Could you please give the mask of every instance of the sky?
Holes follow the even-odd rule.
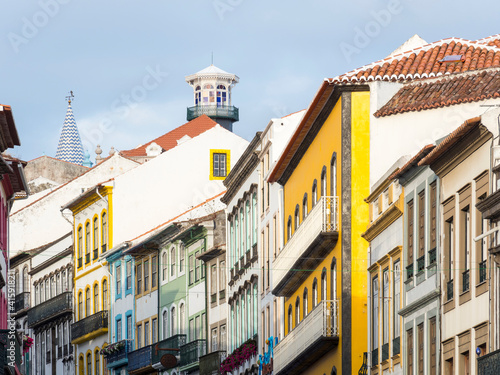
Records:
[[[184,78],[210,65],[213,57],[214,65],[239,77],[241,81],[233,88],[232,103],[240,109],[240,121],[234,124],[233,132],[250,141],[257,131],[263,130],[271,119],[307,108],[324,78],[336,76],[385,57],[416,33],[429,43],[452,36],[473,40],[500,33],[498,18],[500,2],[479,0],[471,3],[436,0],[353,0],[340,2],[333,0],[286,1],[240,0],[105,0],[45,0],[33,1],[3,0],[3,11],[0,15],[0,64],[2,71],[0,103],[11,106],[22,145],[9,152],[15,156],[27,161],[42,155],[55,156],[67,106],[66,97],[71,90],[75,95],[72,106],[84,146],[95,160],[95,148],[98,143],[106,155],[112,146],[117,150],[131,149],[186,123],[186,108],[193,105],[193,91]]]

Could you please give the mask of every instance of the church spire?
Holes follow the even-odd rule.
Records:
[[[82,165],[84,161],[84,154],[81,140],[71,106],[72,99],[74,96],[72,90],[69,96],[67,96],[68,106],[65,119],[61,133],[56,155],[56,158],[62,160],[77,164]]]

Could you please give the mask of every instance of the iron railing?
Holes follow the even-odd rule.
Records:
[[[28,325],[30,328],[42,323],[48,320],[51,320],[63,314],[72,312],[73,303],[73,299],[72,292],[63,292],[57,296],[50,299],[40,304],[35,306],[28,311]]]
[[[81,268],[83,266],[83,262],[82,257],[79,257],[78,259],[78,263],[77,268]]]
[[[330,196],[323,196],[296,230],[292,236],[288,241],[273,263],[273,276],[275,287],[286,282],[285,278],[290,279],[289,272],[294,266],[295,262],[301,258],[303,254],[318,237],[321,233],[331,233],[338,232],[339,223],[338,216],[338,197]]]
[[[128,355],[128,364],[127,368],[129,372],[132,372],[147,368],[152,366],[153,360],[152,362],[153,345],[149,345],[131,352]]]
[[[373,348],[371,355],[371,365],[372,367],[378,365],[379,361],[378,356],[378,348],[374,349]]]
[[[197,105],[199,106],[187,107],[187,121],[190,121],[204,114],[210,117],[213,117],[229,119],[235,121],[239,121],[239,108],[232,106],[221,106],[219,107],[215,105]]]
[[[16,372],[14,366],[10,366],[13,364],[19,369],[21,368],[21,363],[22,359],[21,352],[21,348],[22,342],[17,333],[12,336],[12,331],[4,329],[0,329],[0,374],[15,374]],[[11,352],[11,348],[14,348],[14,353]],[[10,372],[6,371],[7,367]],[[12,354],[14,354],[14,358],[12,358]]]
[[[90,262],[90,258],[91,260],[90,255],[90,253],[86,253],[88,254],[85,254],[85,264],[91,263]]]
[[[107,251],[107,244],[103,244],[101,247],[101,252],[104,253]]]
[[[224,289],[220,291],[219,292],[219,300],[223,300],[225,297],[225,289]]]
[[[274,348],[274,373],[277,373],[284,369],[287,365],[296,359],[310,354],[311,349],[319,338],[338,338],[339,334],[338,319],[338,300],[326,300],[321,302]]]
[[[114,363],[119,362],[124,365],[127,364],[123,360],[128,359],[128,353],[133,350],[133,341],[129,339],[125,339],[115,343],[108,345],[108,348],[112,346],[121,347],[112,353],[105,355],[107,362],[108,366],[112,367]]]
[[[393,353],[393,356],[400,354],[400,337],[396,337],[398,338],[394,338],[392,342]]]
[[[417,272],[420,272],[424,270],[425,268],[425,254],[417,259]]]
[[[479,263],[479,283],[486,281],[487,277],[487,269],[486,260],[485,260]]]
[[[199,371],[200,375],[207,375],[220,374],[220,366],[222,362],[226,359],[227,355],[226,351],[217,351],[210,353],[199,358]]]
[[[179,356],[180,351],[180,347],[186,344],[186,334],[178,334],[163,340],[153,345],[153,357],[152,362],[155,364],[160,362],[161,358],[165,354],[171,354],[177,356]],[[173,350],[165,350],[167,349],[175,349]]]
[[[99,259],[98,258],[98,248],[97,248],[93,250],[93,260]]]
[[[453,279],[447,282],[447,301],[449,301],[453,299],[454,295],[454,290]]]
[[[462,292],[464,292],[468,291],[470,286],[469,284],[470,278],[470,274],[469,270],[467,270],[462,273]]]
[[[180,348],[180,365],[181,367],[190,365],[195,363],[199,361],[199,357],[200,357],[206,354],[206,340],[202,339],[198,339],[200,340],[195,340],[188,343]]]
[[[413,278],[414,272],[414,267],[413,263],[410,263],[410,264],[406,266],[407,280],[409,280]]]
[[[22,310],[26,309],[30,307],[30,293],[28,292],[22,292],[24,293],[20,293],[15,296],[15,308],[14,312],[16,313]]]
[[[389,345],[390,344],[386,343],[382,345],[382,356],[381,361],[383,362],[389,359]]]
[[[77,340],[85,335],[90,334],[104,328],[108,329],[108,311],[104,310],[89,316],[76,322],[71,325],[71,334],[72,340]]]
[[[437,253],[436,248],[432,248],[434,249],[429,250],[428,254],[429,260],[429,265],[432,265],[436,263],[437,257]]]

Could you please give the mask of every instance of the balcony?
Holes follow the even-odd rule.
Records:
[[[413,263],[410,264],[406,267],[407,279],[408,280],[412,279],[414,274],[414,270]]]
[[[206,354],[206,340],[201,339],[199,340],[195,340],[184,345],[180,348],[180,370],[185,371],[194,367],[198,367],[198,362],[200,357]]]
[[[453,280],[449,280],[447,283],[447,301],[449,301],[453,299],[454,293],[453,294],[454,290]]]
[[[234,121],[239,121],[239,108],[232,106],[223,106],[219,107],[215,105],[198,105],[200,106],[187,107],[187,121],[190,121],[204,114],[212,118],[219,118],[228,119]]]
[[[72,344],[79,344],[86,341],[108,332],[108,311],[104,310],[87,317],[76,322],[71,325],[71,330]]]
[[[0,374],[15,374],[19,373],[22,368],[21,362],[22,362],[21,348],[22,342],[20,338],[17,334],[13,338],[11,331],[4,329],[0,329]],[[13,354],[10,349],[12,347],[15,349]],[[10,366],[13,364],[15,366]]]
[[[59,295],[31,308],[28,312],[28,324],[29,328],[35,328],[40,325],[53,320],[62,315],[72,313],[72,305],[73,299],[72,292],[64,292]]]
[[[274,285],[273,294],[277,296],[285,296],[290,297],[299,285],[309,276],[310,272],[305,272],[302,270],[314,270],[324,258],[334,247],[338,239],[338,197],[321,197],[319,201],[300,225],[273,263],[273,273]]]
[[[30,306],[30,293],[28,292],[22,292],[24,293],[20,293],[15,296],[15,301],[14,312],[17,313],[24,310],[29,308]]]
[[[217,351],[210,353],[199,358],[199,371],[200,375],[205,375],[220,374],[220,371],[219,371],[221,364],[227,356],[226,351]]]
[[[485,260],[479,263],[479,283],[486,281],[487,275],[487,269],[486,260]]]
[[[470,286],[469,284],[470,274],[469,270],[467,270],[462,273],[462,292],[464,292],[468,291]]]
[[[417,259],[417,272],[419,273],[423,271],[424,271],[425,267],[425,254]]]
[[[482,353],[481,356],[477,358],[478,368],[478,374],[490,375],[499,374],[500,372],[500,349],[495,351],[487,354]]]
[[[152,368],[153,360],[152,356],[153,352],[153,345],[149,345],[131,352],[128,355],[128,367],[127,367],[129,374],[133,375],[138,374],[155,372],[153,366]]]
[[[300,322],[298,326],[283,339],[274,349],[274,374],[287,375],[301,374],[304,370],[337,345],[339,340],[338,317],[338,301],[322,301]]]
[[[179,334],[163,340],[159,342],[153,346],[153,367],[157,370],[167,370],[171,368],[177,367],[180,361],[180,347],[186,344],[186,334]]]
[[[108,368],[114,368],[119,366],[123,366],[128,364],[128,355],[133,349],[133,340],[121,340],[121,341],[111,344],[101,350],[101,354],[105,356],[107,360],[107,364]]]
[[[432,265],[436,263],[437,256],[436,253],[436,248],[434,248],[428,251],[429,266],[430,265]]]

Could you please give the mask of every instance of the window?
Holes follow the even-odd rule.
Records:
[[[313,294],[312,295],[313,301],[312,299],[313,307],[313,308],[317,306],[318,302],[318,283],[316,277],[313,282],[312,291]]]
[[[119,263],[116,267],[116,293],[118,298],[120,297],[121,293],[121,266]]]
[[[164,252],[162,255],[162,279],[163,281],[167,280],[168,265],[167,256],[167,252]]]
[[[102,240],[102,251],[103,253],[106,252],[107,248],[108,228],[107,225],[107,216],[105,212],[102,215],[102,228],[101,232]]]
[[[181,303],[179,307],[179,326],[180,334],[184,334],[185,332],[185,304],[183,303]]]
[[[85,292],[86,300],[86,315],[87,317],[91,315],[91,299],[90,288],[87,288]]]
[[[171,331],[171,336],[173,336],[177,334],[177,330],[176,325],[177,321],[176,310],[175,306],[171,308],[171,325],[170,323]]]
[[[437,373],[437,361],[436,348],[437,344],[436,327],[436,317],[434,317],[429,320],[429,329],[430,343],[429,348],[430,354],[429,352],[430,364],[430,375],[436,375]]]
[[[331,289],[330,293],[331,297],[331,300],[336,300],[337,298],[337,279],[336,264],[336,260],[335,258],[332,262],[331,267]]]
[[[244,230],[245,232],[244,219],[244,211],[242,207],[240,210],[240,236],[239,234],[240,242],[240,255],[239,253],[240,258],[244,256],[245,248],[245,235]]]
[[[176,254],[175,247],[172,247],[170,251],[170,277],[175,277],[176,258]]]
[[[293,318],[292,311],[292,307],[293,306],[289,305],[288,314],[288,333],[290,333],[293,329],[293,324],[292,320]]]
[[[419,375],[423,375],[424,373],[424,346],[423,323],[422,323],[417,326],[417,332],[418,358],[418,373]]]
[[[149,260],[145,260],[144,263],[144,292],[148,291],[149,289]]]
[[[454,256],[454,226],[453,217],[448,220],[445,223],[445,273],[447,280],[447,296],[446,300],[450,300],[453,299],[453,278]]]
[[[81,291],[78,295],[78,316],[79,320],[80,320],[84,318],[83,311],[83,298],[82,293]]]
[[[225,261],[221,261],[219,264],[219,287],[221,292],[225,291],[226,281],[226,276]],[[222,299],[226,297],[219,297]]]
[[[193,255],[190,255],[188,259],[189,265],[189,284],[192,284],[194,281],[194,259]]]
[[[211,278],[210,282],[211,288],[211,303],[212,303],[216,302],[217,292],[217,273],[216,266],[214,263],[211,267],[211,274],[210,278]]]
[[[226,157],[227,157],[225,153],[213,153],[213,176],[216,177],[225,177],[226,175]]]
[[[407,332],[407,374],[413,374],[413,329],[409,329]]]
[[[122,339],[122,321],[121,319],[117,319],[116,324],[116,341],[121,341]]]
[[[425,253],[425,189],[419,193],[418,200],[419,200],[418,205],[419,212],[418,223],[418,257],[421,258]],[[421,271],[420,266],[419,267],[418,271]]]
[[[127,328],[126,326],[127,332],[127,339],[129,339],[129,340],[133,338],[132,333],[132,317],[131,315],[127,315],[126,320]]]
[[[383,272],[383,296],[382,294],[383,308],[383,344],[388,344],[389,340],[389,298],[390,300],[389,291],[389,272],[386,268]]]
[[[312,207],[314,207],[316,205],[317,201],[317,180],[314,180],[312,188],[312,193],[311,197],[312,201]]]
[[[94,313],[97,313],[99,310],[99,288],[98,284],[95,284],[94,287]]]
[[[199,252],[198,250],[195,254],[195,280],[196,282],[199,281],[200,277],[200,270],[201,266],[200,264],[201,262],[197,258],[199,254]]]
[[[326,173],[326,167],[324,166],[322,170],[321,177],[321,197],[327,196],[326,195],[327,188]]]
[[[336,182],[336,155],[334,154],[331,160],[330,167],[330,195],[334,197],[337,195]]]
[[[257,242],[257,233],[258,229],[257,220],[257,194],[254,192],[252,196],[252,217],[253,223],[252,242],[254,246]]]
[[[93,231],[94,247],[93,245],[94,250],[98,250],[98,239],[99,241],[98,234],[98,219],[96,216],[93,221]],[[94,254],[94,259],[97,259],[97,251],[95,251]]]
[[[107,310],[108,308],[108,295],[107,284],[107,280],[104,280],[102,283],[102,290],[103,300],[102,307],[103,305],[103,310]]]
[[[245,213],[246,233],[246,250],[250,252],[251,242],[251,232],[252,234],[251,225],[250,206],[250,202],[251,201],[247,200],[245,206]]]
[[[300,210],[298,204],[295,209],[294,217],[295,225],[295,229],[296,231],[299,227],[300,223],[300,218],[299,214]]]
[[[462,292],[468,291],[470,282],[470,246],[469,242],[471,237],[470,234],[470,210],[468,205],[466,208],[462,210],[463,229],[463,253],[462,257],[463,261],[463,268],[464,270],[462,274]]]
[[[322,272],[321,281],[322,288],[321,293],[321,300],[324,301],[326,300],[327,292],[327,275],[326,268],[324,268]]]
[[[290,239],[292,236],[292,220],[291,216],[289,216],[287,224],[287,240],[291,240]]]
[[[302,220],[306,220],[304,219],[306,218],[308,213],[307,198],[307,193],[305,193],[302,204]]]
[[[430,246],[429,246],[431,250],[436,248],[436,242],[437,236],[436,232],[437,228],[437,199],[436,180],[430,186]]]
[[[128,260],[126,263],[126,290],[130,290],[132,286],[132,264],[131,260]]]
[[[164,311],[163,314],[163,318],[162,322],[163,326],[163,339],[166,339],[168,336],[168,316],[167,311]]]
[[[90,262],[90,258],[91,236],[90,223],[88,222],[85,227],[86,233],[86,253],[85,262],[86,264]]]
[[[372,281],[372,349],[374,350],[378,348],[378,329],[379,327],[378,322],[379,300],[378,282],[378,278],[379,277],[375,276]],[[376,359],[376,360],[378,364],[378,359]]]
[[[413,277],[413,251],[414,246],[413,245],[414,227],[413,222],[414,222],[413,199],[407,203],[408,221],[408,225],[407,229],[408,239],[408,269],[409,267],[408,275],[408,279]]]
[[[183,273],[185,271],[184,268],[185,251],[184,244],[181,242],[179,245],[179,272]]]
[[[258,298],[257,300],[258,294],[258,287],[257,283],[254,283],[253,286],[253,332],[255,336],[257,334],[257,330],[258,310]]]
[[[153,256],[152,259],[151,267],[152,269],[152,277],[151,281],[152,289],[156,288],[157,286],[157,279],[158,275],[157,268],[158,268],[157,263],[157,256]]]
[[[226,350],[226,326],[225,324],[220,326],[220,350]]]
[[[99,350],[96,350],[94,354],[95,356],[95,375],[99,375],[100,373],[100,355]]]
[[[400,281],[400,262],[399,260],[394,263],[393,269],[394,291],[394,300],[393,307],[394,311],[393,315],[394,319],[393,325],[394,329],[394,338],[398,338],[400,335],[400,319],[399,314],[401,297],[400,292],[401,288]]]
[[[146,346],[150,345],[150,324],[149,322],[145,322],[144,325],[144,345]]]
[[[297,297],[295,305],[295,328],[300,322],[300,299],[301,298]]]
[[[214,352],[218,350],[218,335],[217,328],[213,328],[211,331],[211,351]]]
[[[303,313],[304,319],[307,316],[308,312],[308,292],[307,288],[306,288],[303,294]]]
[[[87,355],[87,375],[92,375],[92,355],[93,354],[89,353]]]
[[[137,340],[137,349],[143,348],[142,347],[142,326],[140,323],[137,327],[136,342]]]
[[[83,236],[82,227],[79,227],[78,230],[78,267],[82,267],[82,259],[83,241]]]

